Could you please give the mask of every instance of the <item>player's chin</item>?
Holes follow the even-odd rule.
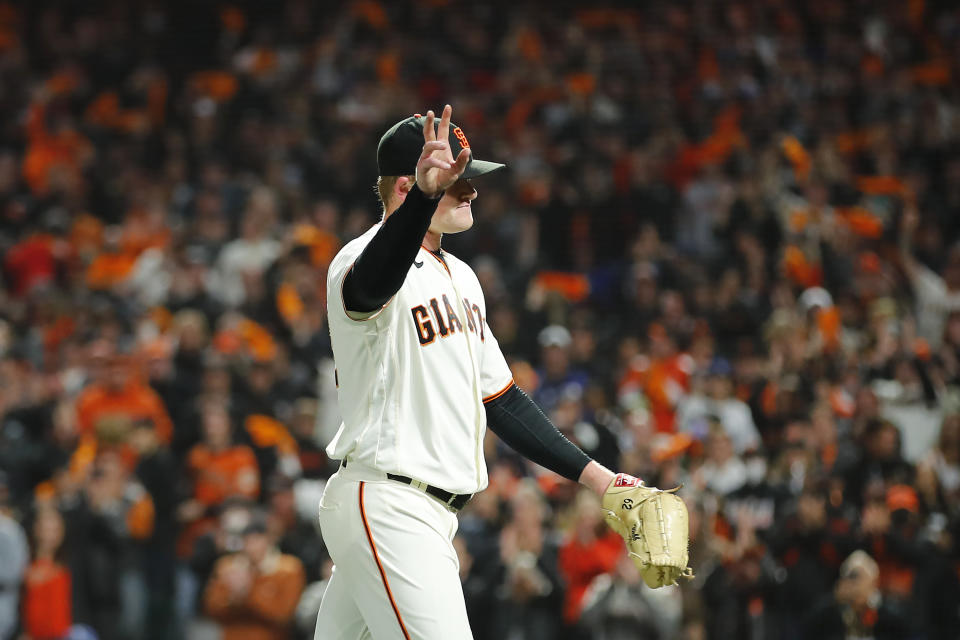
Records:
[[[474,221],[470,205],[455,208],[452,212],[449,221],[449,230],[445,233],[456,233],[468,230],[473,226]]]

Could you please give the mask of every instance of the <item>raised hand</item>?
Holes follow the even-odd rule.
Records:
[[[449,104],[444,107],[439,126],[434,128],[435,116],[432,110],[427,112],[423,127],[424,147],[416,167],[416,181],[421,191],[429,197],[435,197],[455,183],[465,170],[470,158],[470,148],[463,148],[457,158],[453,159],[448,140],[452,108]]]

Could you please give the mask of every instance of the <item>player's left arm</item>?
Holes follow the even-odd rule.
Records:
[[[505,392],[485,403],[488,427],[509,446],[525,457],[566,478],[580,482],[602,495],[614,477],[614,473],[593,460],[576,445],[565,437],[554,425],[535,402],[513,383]]]
[[[530,460],[568,479],[582,483],[602,496],[613,479],[614,473],[593,460],[560,432],[535,402],[513,383],[510,370],[495,338],[487,325],[481,353],[481,385],[490,395],[483,397],[488,427],[513,449]]]

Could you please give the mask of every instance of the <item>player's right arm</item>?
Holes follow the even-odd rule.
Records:
[[[358,257],[343,281],[343,298],[346,309],[351,312],[366,313],[378,310],[400,289],[408,271],[419,250],[422,240],[428,229],[438,200],[429,198],[414,184],[399,208],[388,217]]]
[[[417,163],[414,183],[396,211],[386,213],[382,226],[364,249],[346,276],[343,285],[343,299],[347,311],[357,313],[370,313],[382,308],[400,288],[428,230],[439,199],[447,189],[458,180],[465,170],[470,157],[470,148],[462,149],[456,160],[452,157],[448,140],[452,108],[446,104],[438,127],[434,127],[434,114],[429,110],[424,121],[424,146]]]

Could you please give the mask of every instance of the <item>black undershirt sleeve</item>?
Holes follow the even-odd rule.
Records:
[[[522,455],[570,480],[577,481],[591,458],[562,434],[536,404],[514,384],[510,389],[498,397],[485,403],[488,427],[512,448]]]
[[[345,277],[343,285],[343,298],[346,309],[355,312],[369,312],[378,310],[399,290],[418,252],[439,200],[429,198],[414,184],[403,202],[383,223],[377,232],[361,253]]]

